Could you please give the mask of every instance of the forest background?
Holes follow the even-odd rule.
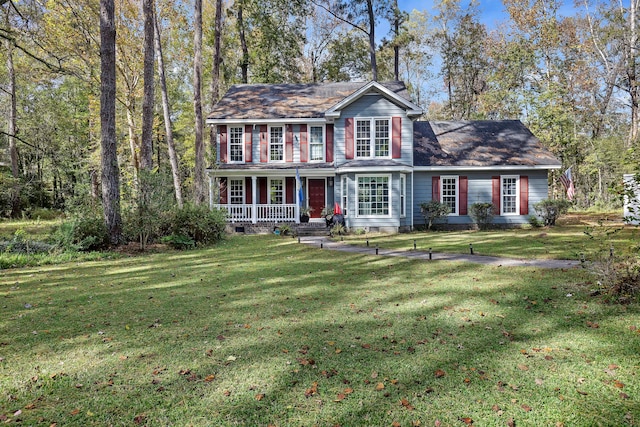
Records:
[[[204,171],[215,159],[213,132],[204,126],[203,116],[230,86],[237,83],[286,83],[361,80],[404,80],[415,102],[425,109],[424,119],[468,120],[519,119],[573,172],[576,208],[619,208],[622,174],[640,172],[640,99],[638,1],[578,0],[574,3],[551,0],[504,0],[490,28],[483,17],[483,2],[452,0],[435,1],[431,10],[401,10],[396,0],[197,0],[187,2],[178,0],[0,0],[0,114],[4,123],[0,124],[0,215],[19,217],[48,209],[69,210],[79,200],[99,200],[105,197],[105,116],[100,104],[109,80],[100,77],[106,66],[115,68],[115,116],[110,137],[118,202],[141,208],[146,190],[144,174],[154,174],[155,186],[165,188],[175,204],[189,199],[201,204],[207,195]],[[105,52],[105,13],[112,6],[116,55]],[[561,171],[554,171],[549,180],[553,197],[564,197],[558,178]]]

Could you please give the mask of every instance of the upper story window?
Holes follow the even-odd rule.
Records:
[[[269,133],[269,161],[284,161],[284,130],[283,126],[271,126]]]
[[[243,162],[244,160],[243,127],[229,127],[229,156],[230,162]]]
[[[440,180],[441,189],[440,194],[440,202],[448,206],[450,210],[450,215],[458,215],[459,211],[458,210],[458,198],[459,194],[458,187],[458,176],[442,176]]]
[[[390,119],[379,119],[371,118],[369,119],[356,119],[356,133],[355,137],[356,149],[356,157],[362,158],[383,157],[390,157]]]
[[[518,205],[519,207],[519,199],[518,201],[519,194],[518,190],[519,178],[518,176],[501,176],[501,215],[507,215],[511,214],[514,215],[519,214]]]
[[[324,141],[324,130],[323,126],[310,126],[309,143],[310,161],[324,161],[325,154]]]

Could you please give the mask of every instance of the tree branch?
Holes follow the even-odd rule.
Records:
[[[369,31],[355,23],[348,20],[340,16],[339,15],[322,4],[315,1],[316,0],[311,0],[311,1],[314,5],[323,9],[330,14],[335,18],[361,31],[368,36],[369,36]]]

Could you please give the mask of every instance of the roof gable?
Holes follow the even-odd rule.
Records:
[[[414,122],[414,163],[415,167],[462,166],[480,167],[485,166],[507,166],[511,165],[560,167],[561,163],[550,151],[543,147],[539,139],[534,136],[527,127],[518,120],[505,120],[501,121],[446,121]]]
[[[382,96],[407,111],[408,116],[413,117],[417,117],[423,114],[422,108],[412,103],[410,100],[400,96],[398,92],[407,90],[402,82],[394,82],[396,85],[389,87],[383,85],[375,81],[371,81],[327,110],[325,114],[326,118],[334,119],[340,117],[340,111],[367,94],[376,93]],[[398,90],[398,83],[401,85],[401,90]]]

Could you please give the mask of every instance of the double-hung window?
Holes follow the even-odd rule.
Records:
[[[244,204],[244,179],[230,179],[229,184],[229,196],[230,194],[229,200],[231,204]]]
[[[243,131],[243,127],[229,127],[229,158],[231,163],[239,163],[244,161],[244,154]]]
[[[459,206],[458,201],[459,192],[458,189],[458,176],[442,176],[440,180],[440,186],[441,184],[440,193],[440,202],[448,206],[450,210],[450,215],[458,215],[459,212],[458,207]]]
[[[518,207],[519,205],[519,199],[518,201],[519,194],[518,190],[519,178],[518,176],[501,176],[501,215],[515,215],[519,213]]]
[[[344,216],[347,216],[348,198],[348,178],[347,176],[343,176],[341,180],[341,194],[342,208],[342,212]]]
[[[284,130],[283,126],[271,126],[269,133],[269,160],[273,162],[284,161]]]
[[[377,175],[375,176],[357,176],[357,216],[390,216],[390,176],[386,175]]]
[[[361,158],[372,158],[377,157],[386,158],[390,156],[390,130],[391,124],[389,119],[384,119],[369,118],[365,119],[356,119],[355,139],[356,149],[356,157]]]
[[[324,141],[324,130],[323,126],[310,126],[309,143],[310,158],[308,159],[311,161],[324,161],[325,154]]]
[[[284,196],[285,192],[284,185],[284,180],[280,178],[271,178],[269,184],[269,200],[270,204],[284,204]]]
[[[400,216],[402,217],[406,217],[406,175],[402,174],[400,176]]]

